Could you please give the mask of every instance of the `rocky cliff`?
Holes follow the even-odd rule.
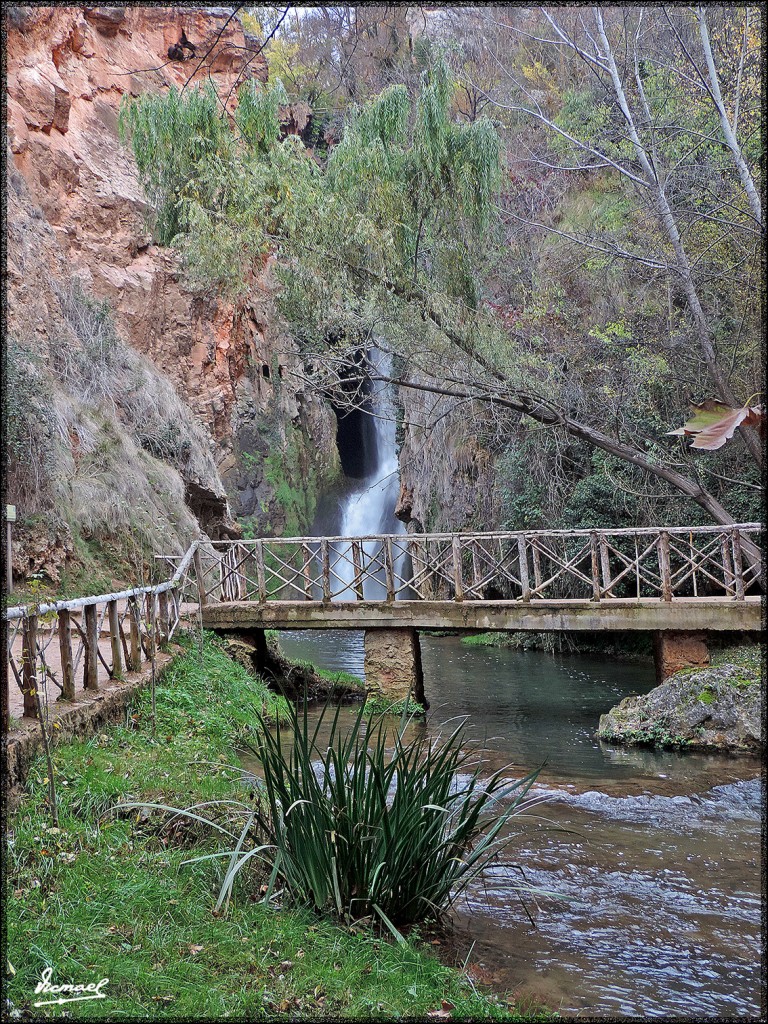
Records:
[[[402,388],[399,393],[403,412],[402,440],[400,452],[401,486],[396,514],[411,532],[435,532],[459,530],[481,531],[490,529],[500,520],[494,488],[495,480],[493,457],[487,439],[483,437],[484,410],[476,407],[469,416],[467,405],[450,398],[437,398],[429,392]],[[426,383],[440,383],[424,379]]]
[[[6,13],[8,116],[8,295],[9,381],[19,384],[9,396],[12,441],[8,501],[17,503],[22,520],[14,550],[14,571],[20,576],[43,569],[55,580],[59,569],[78,553],[78,540],[102,542],[133,529],[140,545],[182,549],[201,529],[213,537],[238,535],[240,529],[233,516],[253,516],[259,529],[284,528],[292,472],[320,480],[336,471],[333,415],[294,381],[298,359],[293,341],[276,319],[269,266],[245,298],[233,303],[214,293],[186,289],[173,251],[154,244],[149,209],[140,187],[133,156],[117,135],[120,102],[144,91],[188,87],[210,80],[231,108],[237,81],[268,76],[258,45],[222,7],[10,7]],[[182,35],[195,49],[177,47]],[[138,507],[146,508],[146,523],[141,523]]]

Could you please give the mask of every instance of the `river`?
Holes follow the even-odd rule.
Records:
[[[646,693],[654,684],[653,667],[591,658],[462,645],[456,637],[421,637],[425,687],[431,705],[426,728],[438,735],[455,716],[467,716],[467,735],[485,746],[490,769],[511,763],[510,776],[542,765],[536,788],[548,800],[529,817],[515,819],[506,857],[516,866],[492,869],[456,906],[450,954],[460,963],[470,960],[476,977],[521,999],[531,998],[567,1015],[647,1018],[692,1017],[761,1019],[761,794],[760,761],[611,747],[592,738],[600,715],[629,693]],[[317,666],[364,675],[361,632],[281,633],[281,645],[288,657],[312,660]],[[523,878],[531,885],[556,892],[559,898],[518,896],[517,888]]]

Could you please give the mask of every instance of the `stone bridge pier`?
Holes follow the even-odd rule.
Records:
[[[707,634],[702,632],[664,630],[655,632],[653,636],[653,648],[656,673],[656,682],[659,686],[665,679],[684,668],[706,667],[711,663],[707,642]]]
[[[419,636],[417,630],[410,628],[369,628],[364,631],[364,669],[367,687],[370,694],[394,703],[404,701],[410,696],[425,707],[429,706],[425,698]]]

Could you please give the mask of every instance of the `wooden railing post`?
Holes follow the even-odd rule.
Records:
[[[605,535],[601,532],[599,536],[600,561],[601,565],[603,596],[609,597],[614,596],[611,592],[610,562],[607,541]]]
[[[591,559],[592,589],[593,587],[593,600],[599,601],[601,596],[601,589],[599,575],[599,545],[598,536],[596,531],[592,531],[590,537]]]
[[[27,717],[38,718],[38,709],[36,697],[36,692],[38,684],[37,673],[37,616],[29,615],[24,619],[22,639],[22,671],[23,693],[23,715]]]
[[[736,600],[743,601],[745,597],[741,543],[740,530],[734,529],[731,533],[731,538],[733,553],[734,581]]]
[[[201,552],[198,544],[194,552],[193,561],[195,571],[198,595],[198,599],[200,606],[206,605],[208,600],[205,588],[205,583]]]
[[[464,593],[462,573],[462,556],[460,538],[455,535],[452,539],[452,553],[454,584],[455,593],[453,598],[457,601],[462,601],[464,598]]]
[[[64,609],[58,612],[58,630],[60,654],[62,669],[62,697],[67,700],[74,700],[75,693],[74,670],[72,648],[70,614],[68,610]]]
[[[354,574],[353,586],[357,600],[364,601],[364,594],[362,574],[362,551],[360,541],[353,540],[351,544]]]
[[[158,643],[157,632],[158,627],[157,620],[155,613],[155,595],[153,591],[146,595],[145,607],[148,643],[149,648],[148,657],[154,663]]]
[[[672,601],[671,569],[670,562],[669,535],[667,531],[661,531],[659,541],[658,554],[662,599],[667,602]],[[638,589],[638,599],[640,596]]]
[[[720,540],[721,548],[721,555],[723,563],[723,579],[726,595],[735,595],[735,577],[728,535],[723,533]]]
[[[386,598],[387,602],[391,602],[395,599],[393,554],[391,537],[387,536],[384,543],[384,552],[385,574],[387,596]]]
[[[84,606],[84,625],[85,639],[84,662],[84,689],[94,691],[99,690],[98,681],[98,612],[96,603]]]
[[[525,537],[519,534],[517,538],[519,567],[521,587],[521,597],[523,601],[528,602],[531,598],[526,543]]]
[[[255,551],[258,595],[258,601],[263,604],[267,599],[267,594],[265,576],[265,571],[263,542],[259,539],[256,543]]]
[[[169,621],[168,596],[166,591],[162,591],[158,594],[159,616],[159,640],[161,645],[168,643],[170,630]]]
[[[122,655],[120,638],[118,608],[116,599],[108,602],[108,616],[112,657],[112,677],[122,678],[123,673]]]
[[[130,657],[128,665],[129,670],[135,672],[140,670],[141,666],[140,616],[138,599],[134,596],[128,599],[129,630],[130,640]]]
[[[327,539],[321,539],[321,557],[323,601],[327,603],[331,599],[330,576],[330,547]]]
[[[302,570],[304,581],[304,586],[305,598],[312,601],[312,581],[310,568],[313,557],[311,550],[308,544],[304,543],[301,547],[303,561]]]

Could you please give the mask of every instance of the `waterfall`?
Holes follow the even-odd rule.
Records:
[[[370,401],[370,414],[373,418],[372,442],[366,455],[365,473],[358,488],[344,498],[341,507],[340,534],[345,537],[362,537],[379,534],[404,534],[404,525],[394,515],[399,492],[399,465],[397,456],[395,416],[390,387],[385,382],[377,381],[373,386]],[[391,376],[391,357],[374,347],[367,354],[367,361],[376,372],[383,376]],[[368,600],[382,599],[387,595],[382,569],[374,579],[366,579],[364,586],[364,597]],[[354,575],[349,544],[336,549],[340,557],[337,572],[341,579],[351,584]],[[380,545],[369,542],[363,544],[364,564],[380,555]],[[339,595],[339,600],[354,600],[354,593],[350,590]],[[395,572],[401,569],[402,555],[395,558]]]

